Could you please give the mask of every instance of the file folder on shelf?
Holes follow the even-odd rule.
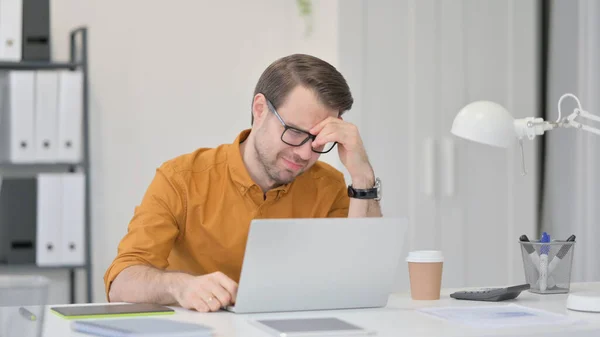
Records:
[[[35,71],[0,71],[0,161],[4,162],[19,163],[31,163],[35,161],[34,122],[34,89]]]
[[[58,140],[58,75],[57,71],[36,71],[35,82],[35,124],[34,128],[35,150],[35,157],[37,162],[47,163],[58,162],[58,150],[57,146]]]
[[[85,175],[81,173],[62,174],[62,240],[61,244],[62,260],[62,265],[83,265],[85,261],[84,249],[85,245],[84,225],[85,219]]]
[[[58,130],[58,158],[60,162],[69,163],[77,163],[82,161],[83,138],[82,134],[83,118],[83,75],[81,71],[59,71],[59,78],[58,103],[58,121],[59,125]]]
[[[22,57],[22,49],[23,9],[23,0],[0,0],[0,61],[21,61]]]
[[[37,214],[36,247],[36,262],[38,266],[80,266],[85,264],[85,173],[45,173],[37,175]]]
[[[51,48],[50,33],[50,0],[23,0],[22,13],[22,52],[21,59],[24,61],[38,61],[51,62],[50,50]]]
[[[62,174],[45,173],[37,175],[37,203],[36,236],[36,262],[38,266],[57,266],[62,264],[61,258],[62,236],[61,215],[63,207],[62,202]]]
[[[35,177],[5,177],[0,186],[0,261],[10,264],[28,264],[35,263],[36,214],[37,183]]]

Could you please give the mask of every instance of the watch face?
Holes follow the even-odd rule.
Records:
[[[376,181],[375,186],[377,190],[377,197],[375,198],[376,200],[380,200],[382,196],[382,189],[381,182],[379,178],[376,178]]]

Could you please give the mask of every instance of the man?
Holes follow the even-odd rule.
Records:
[[[119,244],[117,256],[106,272],[104,279],[109,301],[148,302],[163,304],[178,304],[185,308],[206,312],[219,310],[235,301],[250,221],[256,218],[358,217],[381,216],[377,193],[379,182],[375,177],[357,128],[342,120],[342,114],[351,108],[353,99],[345,79],[331,64],[312,56],[295,54],[275,61],[262,74],[256,86],[251,107],[252,128],[241,133],[233,143],[210,149],[202,148],[164,163],[158,168],[155,176],[129,224],[128,232]],[[335,146],[352,179],[350,187],[346,187],[343,174],[327,164],[317,161],[321,153],[330,152]]]

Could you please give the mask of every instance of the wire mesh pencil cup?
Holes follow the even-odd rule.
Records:
[[[568,293],[570,289],[570,283],[575,241],[555,241],[544,243],[537,241],[526,242],[520,241],[526,282],[530,285],[530,292],[542,294],[547,294]]]

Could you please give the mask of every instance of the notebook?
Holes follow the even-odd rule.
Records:
[[[133,316],[139,316],[162,315],[174,314],[174,310],[164,306],[146,303],[128,303],[124,304],[108,304],[86,305],[75,305],[60,307],[52,307],[50,308],[52,312],[63,318],[70,319],[97,318]]]
[[[212,336],[213,329],[207,326],[199,324],[183,322],[168,319],[152,318],[124,318],[126,319],[90,320],[73,321],[71,327],[73,331],[104,337],[169,337],[205,337]]]

